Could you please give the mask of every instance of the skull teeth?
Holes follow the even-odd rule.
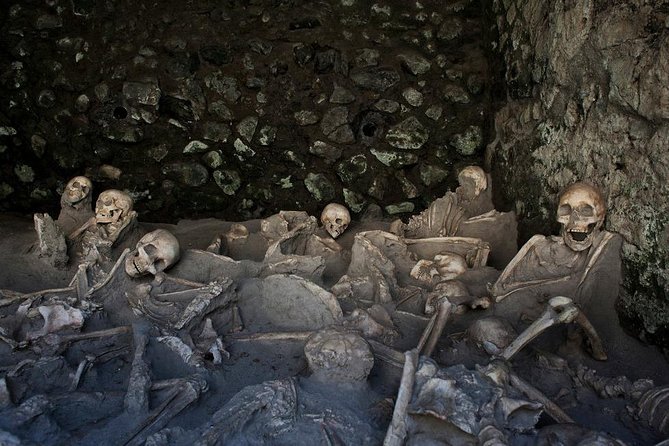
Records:
[[[582,242],[586,240],[592,231],[589,228],[584,230],[580,229],[572,229],[568,231],[569,235],[570,235],[571,239],[577,242]]]
[[[137,265],[135,261],[133,259],[132,263],[138,274],[143,274],[143,271],[141,270],[140,269]]]

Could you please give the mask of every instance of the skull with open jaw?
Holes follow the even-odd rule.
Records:
[[[577,182],[566,189],[560,196],[557,213],[557,221],[562,225],[561,234],[566,245],[574,251],[583,251],[589,249],[600,233],[606,213],[605,201],[600,191],[587,183]]]

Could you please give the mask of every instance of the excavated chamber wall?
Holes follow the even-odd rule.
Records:
[[[558,191],[576,180],[586,180],[600,186],[608,197],[607,229],[622,234],[625,240],[624,253],[626,294],[619,303],[619,312],[625,323],[653,342],[669,346],[669,315],[667,258],[669,247],[669,194],[669,1],[593,0],[559,0],[553,1],[493,0],[499,35],[497,50],[505,60],[508,101],[495,117],[495,141],[488,147],[487,158],[497,182],[496,190],[520,215],[525,238],[534,233],[556,231],[554,218]]]
[[[106,188],[126,189],[133,197],[142,220],[174,221],[178,217],[215,216],[233,221],[266,216],[283,209],[300,209],[316,214],[330,201],[346,202],[355,213],[376,202],[391,214],[418,211],[454,185],[458,167],[480,163],[492,121],[488,106],[487,64],[481,34],[481,4],[477,1],[332,0],[324,1],[266,0],[258,1],[152,1],[28,0],[0,9],[0,209],[27,212],[55,210],[62,187],[72,175],[88,174],[94,181],[97,193]]]

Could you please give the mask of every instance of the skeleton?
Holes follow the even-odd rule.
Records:
[[[349,225],[351,221],[350,213],[345,206],[335,203],[329,203],[323,210],[320,219],[326,231],[335,239],[342,235]]]
[[[244,388],[216,413],[205,427],[200,439],[196,444],[200,446],[245,443],[254,444],[259,441],[280,444],[356,444],[365,445],[378,444],[382,437],[381,431],[371,422],[370,415],[357,402],[375,397],[369,391],[366,381],[374,362],[370,347],[364,339],[353,333],[331,329],[327,329],[311,334],[303,349],[312,375],[306,378],[290,378],[268,382]],[[180,444],[192,443],[192,435],[187,435]]]
[[[505,433],[531,431],[541,415],[541,405],[526,399],[517,389],[502,382],[496,382],[488,376],[489,370],[470,371],[461,365],[441,369],[432,360],[424,358],[419,361],[415,351],[408,351],[406,357],[403,374],[394,414],[384,442],[384,446],[399,446],[405,444],[505,444]]]
[[[61,196],[61,210],[56,222],[63,230],[65,234],[69,234],[76,229],[80,227],[93,216],[92,207],[92,198],[93,186],[91,181],[87,178],[83,176],[78,176],[71,179],[67,184]]]
[[[562,226],[560,237],[545,237],[538,235],[531,238],[504,270],[491,290],[498,301],[517,291],[531,287],[557,285],[562,283],[575,282],[571,286],[572,292],[567,294],[575,294],[588,278],[589,273],[600,259],[604,258],[609,244],[614,238],[613,234],[601,230],[606,213],[602,194],[592,186],[582,183],[576,183],[561,193],[557,215],[557,220]],[[611,247],[615,249],[615,244],[611,243]]]
[[[106,238],[114,242],[119,235],[121,231],[136,217],[136,213],[133,209],[133,201],[131,197],[124,192],[117,190],[108,190],[101,193],[96,202],[95,211],[95,221],[102,231]]]
[[[599,237],[606,213],[605,201],[600,191],[587,183],[575,183],[569,187],[561,194],[558,205],[557,220],[562,225],[561,235],[566,245],[574,251],[580,252],[589,249]]]
[[[494,210],[491,193],[490,185],[488,175],[479,166],[467,166],[458,173],[458,180],[460,186],[456,189],[455,193],[458,198],[458,205],[462,208],[466,218],[470,218],[479,215],[485,214]]]
[[[155,276],[167,269],[178,261],[180,254],[180,248],[179,241],[169,231],[162,229],[158,229],[143,236],[137,244],[135,250],[128,255],[125,260],[125,270],[128,275],[132,277],[138,277],[149,274]]]

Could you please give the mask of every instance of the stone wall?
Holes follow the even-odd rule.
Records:
[[[495,118],[496,139],[489,147],[486,155],[503,201],[520,215],[525,238],[535,232],[555,231],[554,214],[557,195],[562,188],[578,179],[590,181],[601,187],[608,197],[607,229],[621,234],[625,237],[624,260],[627,270],[625,283],[628,294],[620,302],[620,314],[641,336],[669,346],[669,306],[667,258],[669,247],[669,77],[669,2],[654,0],[493,0],[499,37],[496,47],[505,60],[508,101]]]
[[[481,163],[483,147],[489,135],[487,65],[481,38],[481,7],[477,1],[332,0],[326,1],[273,0],[115,1],[67,0],[26,0],[0,10],[0,209],[27,212],[55,209],[62,186],[74,175],[86,174],[93,178],[97,192],[111,187],[126,190],[135,198],[141,219],[171,221],[179,217],[214,216],[235,220],[264,216],[282,209],[303,209],[316,214],[330,200],[345,202],[356,213],[372,202],[386,207],[388,213],[417,211],[454,185],[457,167]]]

